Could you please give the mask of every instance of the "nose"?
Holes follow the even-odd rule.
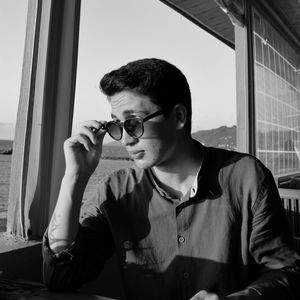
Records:
[[[138,142],[138,139],[129,135],[126,131],[126,130],[123,129],[123,133],[121,142],[124,147],[131,145],[132,145]]]

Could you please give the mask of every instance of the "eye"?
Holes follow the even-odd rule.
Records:
[[[143,120],[140,118],[137,117],[133,118],[126,120],[124,124],[125,124],[125,128],[127,132],[131,134],[133,136],[138,138],[139,137],[143,134]]]
[[[133,130],[138,126],[140,125],[142,121],[141,122],[141,118],[135,117],[128,119],[124,122],[126,122],[126,127],[127,129],[132,131]]]

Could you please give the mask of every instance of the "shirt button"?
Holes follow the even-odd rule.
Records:
[[[183,277],[184,279],[188,279],[189,277],[189,273],[185,272],[184,274],[183,272]]]
[[[179,236],[178,238],[178,242],[181,244],[185,242],[185,238],[183,236]]]

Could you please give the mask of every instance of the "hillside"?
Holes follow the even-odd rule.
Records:
[[[229,127],[225,126],[221,126],[221,127],[215,129],[205,130],[198,131],[192,134],[193,138],[199,141],[205,145],[208,146],[216,147],[231,150],[236,150],[237,145],[236,140],[236,126]]]
[[[0,138],[0,154],[12,154],[13,142],[12,140],[7,140],[3,139],[2,141]]]

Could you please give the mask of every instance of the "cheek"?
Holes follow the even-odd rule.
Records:
[[[149,124],[145,123],[144,126],[144,134],[141,138],[149,142],[149,144],[153,143],[159,146],[158,144],[162,144],[168,142],[173,133],[170,127],[165,122],[161,123],[154,123],[156,122],[150,123],[150,121],[149,120]]]
[[[143,137],[146,139],[161,139],[169,134],[170,130],[170,129],[167,123],[165,122],[154,122],[150,120],[144,123],[144,133]]]
[[[149,161],[155,161],[162,153],[162,145],[160,140],[152,139],[147,140],[145,139],[146,140],[141,140],[141,147],[145,152],[145,159]]]
[[[159,156],[162,151],[161,152],[161,147],[159,143],[153,143],[146,145],[145,150],[146,150],[146,154],[148,157],[149,158],[154,158],[158,156]]]
[[[167,143],[158,142],[158,143],[151,145],[151,147],[148,152],[148,160],[155,164],[159,162],[164,159],[168,152],[168,148],[166,144]]]

